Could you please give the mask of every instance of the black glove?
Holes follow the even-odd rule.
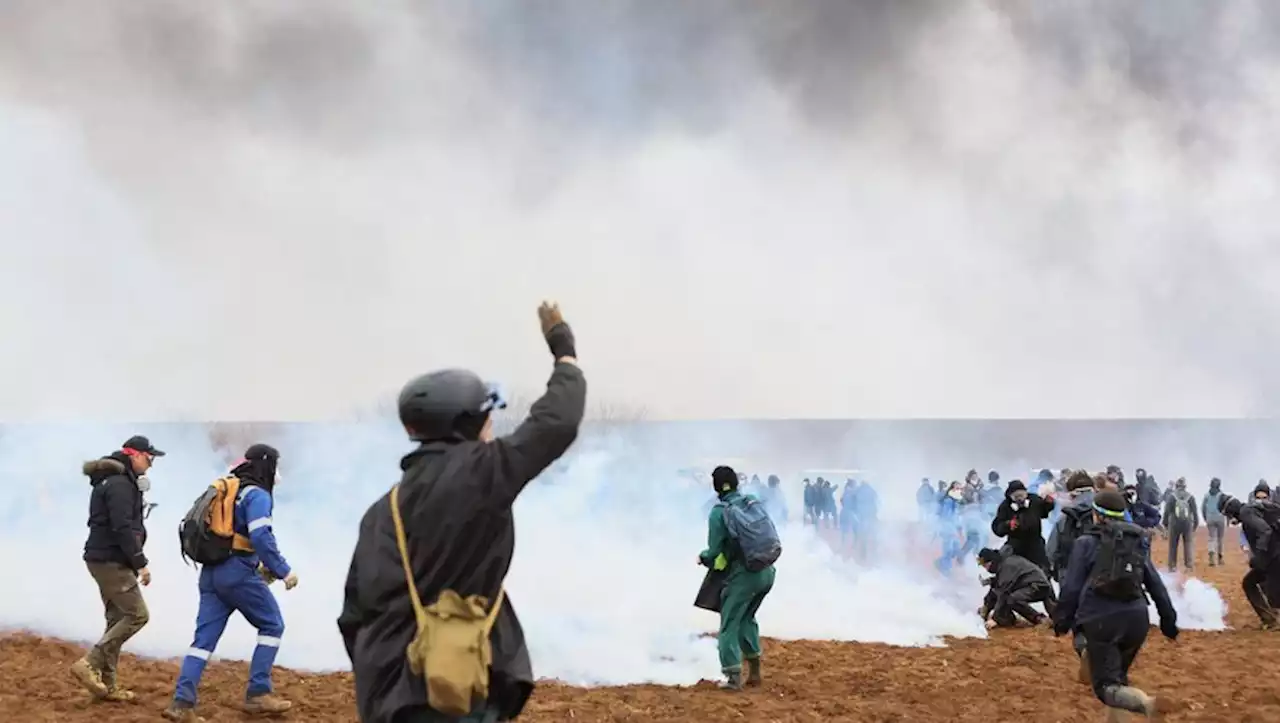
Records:
[[[1250,569],[1261,572],[1265,571],[1267,566],[1265,557],[1259,554],[1253,554],[1250,556],[1249,565]]]
[[[554,358],[559,359],[563,357],[577,357],[574,335],[566,322],[560,322],[549,331],[546,335],[548,346]]]
[[[1174,622],[1168,621],[1162,619],[1160,623],[1160,629],[1163,635],[1170,640],[1176,640],[1179,634],[1179,630]]]
[[[1055,636],[1059,637],[1070,631],[1070,625],[1066,623],[1056,621],[1054,622],[1053,631]]]

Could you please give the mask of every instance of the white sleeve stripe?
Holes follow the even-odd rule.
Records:
[[[263,517],[249,522],[247,528],[250,533],[264,527],[270,527],[272,524],[272,517]]]
[[[191,657],[206,661],[210,658],[212,652],[203,650],[198,648],[192,647],[187,650],[186,657]]]
[[[257,644],[260,646],[278,648],[281,643],[281,639],[278,637],[264,636],[261,635],[257,637]]]

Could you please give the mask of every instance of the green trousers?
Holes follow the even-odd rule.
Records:
[[[771,566],[759,572],[751,572],[743,568],[732,570],[722,596],[721,618],[718,639],[718,650],[722,671],[726,673],[741,671],[743,659],[758,659],[761,654],[760,634],[756,614],[765,597],[771,591],[777,571]]]

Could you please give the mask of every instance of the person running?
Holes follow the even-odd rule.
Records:
[[[1159,709],[1157,698],[1129,684],[1129,672],[1148,635],[1150,624],[1147,594],[1155,605],[1159,615],[1161,632],[1170,640],[1178,638],[1177,616],[1162,580],[1143,549],[1144,539],[1142,529],[1124,520],[1125,500],[1118,491],[1108,489],[1097,492],[1093,500],[1094,523],[1073,545],[1060,600],[1054,615],[1054,633],[1061,636],[1079,625],[1084,630],[1091,683],[1096,697],[1110,709],[1111,721],[1122,720],[1120,710],[1155,716]]]

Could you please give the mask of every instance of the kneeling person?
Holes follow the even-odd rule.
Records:
[[[984,548],[978,554],[979,564],[994,575],[989,591],[979,612],[988,629],[996,627],[1014,627],[1017,622],[1015,614],[1034,625],[1042,624],[1049,617],[1034,609],[1030,604],[1038,602],[1044,603],[1047,611],[1052,613],[1055,603],[1054,594],[1046,574],[1042,568],[1029,560],[1016,554],[1003,555],[999,550]]]

